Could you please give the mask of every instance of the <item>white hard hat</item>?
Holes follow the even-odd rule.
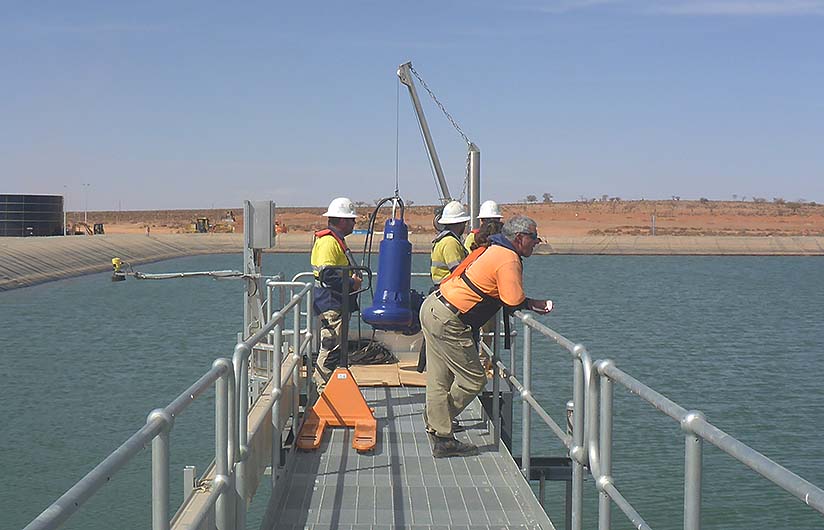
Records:
[[[443,225],[447,225],[465,222],[470,220],[470,216],[466,212],[462,204],[457,201],[451,201],[445,206],[441,215],[437,222]]]
[[[339,197],[332,200],[327,210],[323,215],[327,217],[356,219],[357,216],[354,205],[351,199],[344,197]]]
[[[503,217],[501,213],[498,204],[494,201],[488,200],[481,204],[479,211],[478,218],[481,219],[500,219]]]

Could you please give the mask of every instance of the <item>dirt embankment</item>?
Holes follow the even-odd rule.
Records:
[[[655,235],[688,236],[824,236],[824,206],[813,203],[720,201],[632,201],[609,200],[593,202],[510,204],[502,205],[505,218],[521,213],[537,220],[541,234],[553,237],[630,236],[652,235],[654,225]],[[184,233],[193,231],[193,224],[197,218],[206,217],[220,231],[243,232],[242,208],[227,209],[179,210],[154,210],[119,212],[88,212],[89,223],[104,223],[106,233],[145,233],[148,226],[152,234]],[[310,232],[326,226],[322,207],[278,207],[277,222],[291,232]],[[434,233],[432,222],[434,206],[408,206],[405,217],[412,233]],[[357,209],[361,214],[357,228],[365,228],[373,206],[361,206]],[[69,212],[69,224],[83,219],[83,212]]]

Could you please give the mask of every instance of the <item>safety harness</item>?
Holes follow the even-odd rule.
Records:
[[[469,279],[466,273],[467,268],[487,250],[490,246],[483,246],[475,249],[459,265],[441,282],[442,286],[446,282],[459,278],[466,284],[468,288],[480,297],[481,301],[477,303],[467,312],[458,315],[462,322],[476,329],[485,323],[499,308],[503,308],[504,314],[504,349],[510,349],[510,326],[509,317],[512,312],[526,306],[526,300],[518,306],[508,306],[499,299],[493,297],[483,291]],[[481,305],[487,310],[476,311],[476,316],[470,313]]]

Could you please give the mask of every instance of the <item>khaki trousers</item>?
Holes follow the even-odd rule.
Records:
[[[340,342],[340,337],[342,322],[341,312],[337,310],[329,310],[324,312],[320,316],[320,346],[315,375],[314,380],[320,390],[322,390],[332,373],[332,372],[339,362]]]
[[[452,435],[452,420],[479,394],[486,384],[486,375],[481,365],[471,328],[466,325],[439,300],[431,293],[421,306],[420,317],[427,348],[426,419],[428,429],[435,432],[437,436],[448,437]]]

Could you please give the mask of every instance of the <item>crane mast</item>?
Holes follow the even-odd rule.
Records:
[[[427,149],[430,160],[434,169],[441,193],[441,201],[444,205],[452,200],[434,144],[429,129],[411,74],[411,61],[400,65],[398,69],[397,74],[401,82],[407,87],[414,106]]]
[[[440,202],[444,205],[452,200],[428,125],[415,86],[412,75],[412,65],[410,61],[400,65],[397,71],[398,78],[408,89],[413,104],[431,163],[434,170],[441,194]],[[479,225],[478,215],[480,202],[480,151],[476,145],[467,138],[448,114],[447,116],[468,144],[468,185],[471,222],[470,227],[475,230]]]

